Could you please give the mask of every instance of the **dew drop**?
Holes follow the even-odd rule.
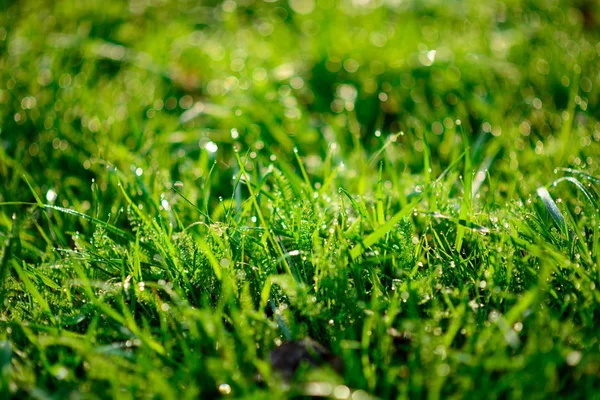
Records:
[[[229,384],[225,383],[224,383],[219,386],[219,392],[224,395],[227,395],[231,393],[231,388]]]

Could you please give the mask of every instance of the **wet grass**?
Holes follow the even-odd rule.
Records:
[[[26,1],[5,4],[0,18],[0,394],[15,398],[282,398],[305,396],[339,398],[593,398],[600,389],[599,293],[600,109],[600,46],[597,10],[585,1],[352,2],[328,0],[189,2]]]

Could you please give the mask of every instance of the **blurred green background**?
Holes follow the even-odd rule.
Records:
[[[216,156],[225,170],[232,165],[232,146],[266,158],[272,155],[291,160],[294,146],[311,157],[308,168],[316,172],[330,145],[336,143],[340,162],[357,149],[373,154],[390,135],[398,135],[394,148],[396,167],[417,173],[422,169],[423,136],[427,133],[435,175],[456,155],[457,118],[475,148],[475,164],[490,154],[501,156],[494,175],[502,181],[503,171],[520,171],[527,185],[529,167],[588,166],[591,174],[598,168],[589,148],[600,139],[600,127],[597,123],[599,72],[598,13],[595,1],[366,1],[296,0],[291,2],[246,0],[238,2],[150,1],[23,1],[6,3],[0,18],[0,172],[6,188],[1,194],[3,201],[28,198],[20,177],[27,173],[44,194],[51,188],[62,195],[58,202],[82,210],[79,200],[91,197],[90,179],[103,177],[107,163],[129,173],[139,168],[163,184],[184,179],[189,183],[208,173],[200,152],[210,140],[219,147]],[[231,195],[229,187],[221,195]]]

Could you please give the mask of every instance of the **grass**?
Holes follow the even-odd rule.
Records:
[[[600,387],[599,155],[600,18],[591,1],[435,1],[373,2],[324,0],[191,2],[183,1],[87,2],[27,0],[5,3],[0,18],[0,393],[6,398],[283,398],[307,396],[338,398],[597,398]],[[326,352],[328,361],[317,367],[306,361],[288,375],[271,364],[272,351],[301,347],[308,337],[321,344],[309,352]]]

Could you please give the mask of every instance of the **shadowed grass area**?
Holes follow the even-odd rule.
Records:
[[[0,392],[11,398],[285,398],[307,396],[353,400],[399,398],[593,398],[600,389],[599,155],[600,17],[592,1],[358,1],[318,0],[262,1],[41,1],[5,2],[0,18]]]

